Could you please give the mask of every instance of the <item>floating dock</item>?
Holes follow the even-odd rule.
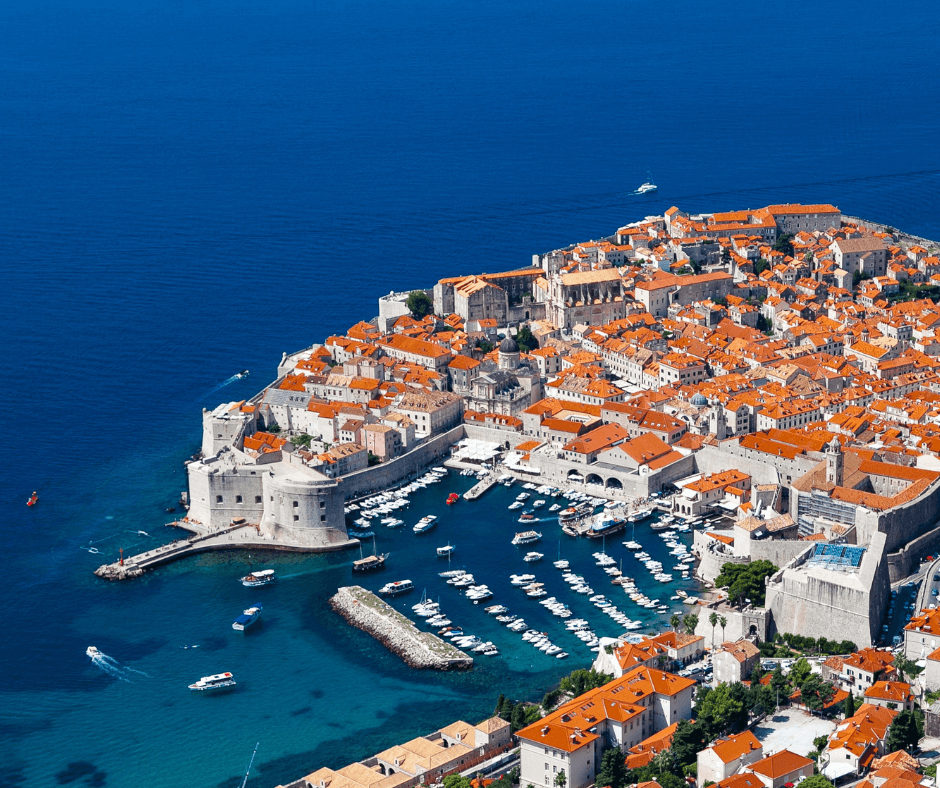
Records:
[[[330,600],[331,607],[351,624],[372,636],[411,667],[443,670],[472,668],[473,659],[460,650],[431,633],[419,630],[413,621],[398,612],[372,593],[358,586],[341,587]]]

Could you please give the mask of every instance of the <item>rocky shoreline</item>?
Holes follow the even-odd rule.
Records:
[[[396,611],[372,593],[358,586],[341,587],[330,600],[331,607],[352,625],[371,635],[411,667],[419,669],[427,668],[441,670],[472,668],[473,659],[453,646],[430,633],[419,630],[411,620]]]

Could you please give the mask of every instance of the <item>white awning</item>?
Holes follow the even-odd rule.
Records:
[[[831,761],[821,769],[822,774],[830,780],[835,780],[855,772],[855,767],[849,762]]]

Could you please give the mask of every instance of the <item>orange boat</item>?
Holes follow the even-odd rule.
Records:
[[[451,493],[448,497],[446,501],[447,505],[451,505],[455,503],[459,500],[460,496],[455,493]]]
[[[35,490],[30,497],[27,502],[27,506],[34,506],[38,501],[38,494]]]

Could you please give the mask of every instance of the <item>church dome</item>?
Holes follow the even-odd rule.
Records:
[[[516,342],[508,334],[499,345],[499,352],[507,354],[515,353],[519,353],[519,348]]]
[[[705,397],[702,393],[698,392],[693,395],[690,401],[693,406],[701,407],[707,405],[709,400]]]

